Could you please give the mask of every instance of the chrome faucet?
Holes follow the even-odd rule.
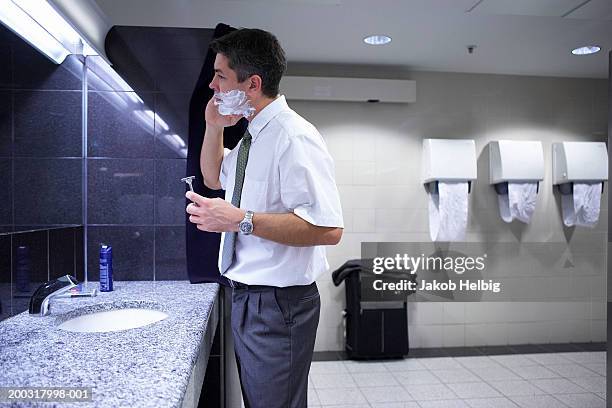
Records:
[[[76,278],[70,275],[66,275],[42,284],[34,292],[30,300],[29,309],[29,313],[33,315],[44,316],[48,314],[49,310],[49,305],[51,298],[55,297],[77,286],[79,283]]]

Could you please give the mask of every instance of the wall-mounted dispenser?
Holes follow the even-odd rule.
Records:
[[[477,178],[477,166],[475,141],[470,139],[423,139],[422,168],[422,178],[429,197],[429,220],[430,236],[433,241],[459,241],[464,238],[467,225],[468,209],[468,195],[471,190],[471,183]]]
[[[498,197],[500,216],[504,221],[510,223],[515,219],[528,224],[535,210],[540,181],[544,179],[544,159],[542,143],[537,141],[498,140],[500,141],[492,141],[489,145],[490,173],[490,182],[494,187]]]
[[[599,217],[601,197],[603,191],[604,181],[608,180],[608,157],[606,144],[602,142],[563,142],[559,143],[553,143],[552,148],[553,184],[561,194],[563,221],[566,226],[584,226],[593,227],[597,224]]]

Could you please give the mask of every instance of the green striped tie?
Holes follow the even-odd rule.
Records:
[[[240,203],[241,195],[251,142],[252,137],[251,136],[247,129],[240,145],[237,159],[235,181],[232,199],[231,203],[236,207],[240,208]],[[230,231],[232,232],[225,232],[225,238],[222,253],[221,274],[224,274],[230,267],[233,261],[235,249],[236,232]]]

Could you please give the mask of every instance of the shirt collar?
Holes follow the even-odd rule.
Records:
[[[283,111],[290,109],[287,103],[284,94],[278,97],[259,112],[248,125],[248,131],[252,137],[252,141],[254,142],[263,128],[277,115]]]

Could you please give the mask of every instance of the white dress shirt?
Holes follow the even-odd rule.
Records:
[[[288,106],[284,96],[279,96],[258,113],[250,122],[248,130],[252,138],[241,196],[240,208],[253,211],[255,215],[254,228],[257,232],[256,213],[288,213],[292,212],[313,225],[331,227],[343,227],[342,210],[334,176],[334,165],[324,140],[315,127]],[[281,287],[310,284],[329,269],[324,246],[295,247],[281,244],[252,235],[243,235],[238,233],[236,237],[235,260],[225,274],[231,280],[254,285],[267,285]],[[232,150],[225,149],[219,178],[222,188],[226,190],[225,199],[230,202],[233,194],[239,144]],[[219,262],[220,266],[224,239],[222,235]]]

